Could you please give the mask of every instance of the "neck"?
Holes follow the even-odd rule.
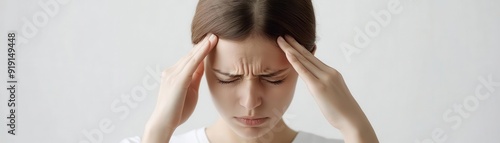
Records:
[[[293,130],[286,125],[282,119],[269,131],[263,135],[259,137],[255,138],[245,138],[238,135],[231,129],[223,119],[219,118],[217,122],[211,126],[207,127],[206,132],[208,138],[210,142],[214,143],[225,142],[231,142],[254,143],[291,143],[297,134],[297,132]]]

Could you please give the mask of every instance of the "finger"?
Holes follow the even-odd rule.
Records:
[[[186,65],[188,61],[189,63],[189,59],[191,59],[195,53],[197,53],[202,46],[203,45],[209,42],[208,39],[210,35],[211,34],[206,34],[208,35],[204,37],[202,41],[199,42],[195,45],[193,47],[187,55],[181,58],[174,66],[176,67],[174,71],[174,73],[178,74],[178,73],[182,71],[182,70]]]
[[[194,53],[192,57],[189,59],[184,67],[181,71],[184,74],[189,75],[190,78],[192,74],[193,74],[197,67],[201,62],[215,46],[217,44],[217,40],[218,40],[216,35],[211,34],[209,41],[204,44],[199,48],[198,52]]]
[[[312,83],[317,79],[318,79],[315,75],[310,72],[303,64],[301,64],[295,56],[290,54],[286,54],[288,60],[292,63],[292,67],[298,72],[300,78],[304,80],[307,84]]]
[[[322,72],[322,70],[320,69],[310,61],[303,56],[303,55],[298,52],[296,48],[295,48],[282,37],[281,36],[281,40],[278,40],[282,42],[282,46],[283,44],[286,50],[287,48],[286,52],[288,52],[294,55],[299,61],[300,62],[308,69],[312,72],[312,74],[316,76],[317,77],[319,77],[319,73],[320,75]]]
[[[316,68],[316,70],[318,70],[317,67],[316,67],[309,62],[309,64],[305,65],[304,64],[301,60],[306,60],[304,59],[299,59],[299,57],[297,57],[298,53],[280,36],[279,38],[278,36],[278,44],[280,48],[284,51],[286,56],[288,60],[294,68],[299,74],[303,79],[312,80],[317,79],[317,76],[312,72],[310,71],[314,68]]]
[[[304,57],[312,63],[321,70],[326,71],[328,70],[329,66],[328,66],[321,61],[316,57],[302,45],[292,37],[288,35],[285,36],[285,40],[288,43]]]
[[[190,59],[194,54],[195,53],[200,49],[201,45],[206,44],[204,43],[208,42],[208,39],[210,35],[208,35],[204,37],[202,41],[199,42],[195,45],[194,46],[187,55],[181,58],[174,66],[181,66],[180,69],[182,69],[185,64],[186,64],[188,60],[186,59]]]
[[[202,61],[198,66],[195,72],[194,72],[192,77],[193,81],[191,83],[190,88],[191,86],[194,90],[198,91],[199,89],[200,82],[204,72],[204,64]]]

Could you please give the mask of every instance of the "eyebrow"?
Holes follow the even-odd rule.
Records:
[[[258,74],[258,76],[267,77],[273,77],[280,74],[281,73],[287,70],[289,68],[284,68],[286,69],[282,69],[271,73],[268,73]],[[213,71],[215,71],[217,73],[233,78],[236,77],[240,77],[243,75],[241,74],[236,74],[226,73],[221,71],[217,69],[213,69]]]

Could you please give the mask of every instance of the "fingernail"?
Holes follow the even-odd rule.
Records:
[[[209,40],[211,41],[215,39],[215,35],[214,34],[210,34]]]
[[[280,36],[279,35],[278,40],[282,40],[283,41],[284,40],[282,36]]]

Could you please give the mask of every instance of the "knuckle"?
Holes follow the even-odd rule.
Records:
[[[168,69],[164,69],[161,73],[161,77],[165,77],[169,75],[172,70],[172,68],[166,68]]]
[[[194,62],[197,62],[201,60],[201,57],[199,56],[195,56],[191,59],[193,63]],[[196,63],[196,65],[197,65],[197,64]]]
[[[293,56],[290,57],[290,62],[294,63],[298,63],[299,62],[297,58]]]
[[[328,86],[323,82],[319,82],[318,83],[314,83],[315,85],[314,86],[318,89],[316,90],[322,91],[326,91],[329,86]]]
[[[175,71],[176,67],[177,66],[175,66],[167,68],[162,71],[160,76],[162,79],[166,79],[170,77],[173,72]]]
[[[327,78],[333,80],[334,79],[338,79],[341,75],[339,71],[338,73],[338,71],[334,69],[330,69],[327,75]]]

